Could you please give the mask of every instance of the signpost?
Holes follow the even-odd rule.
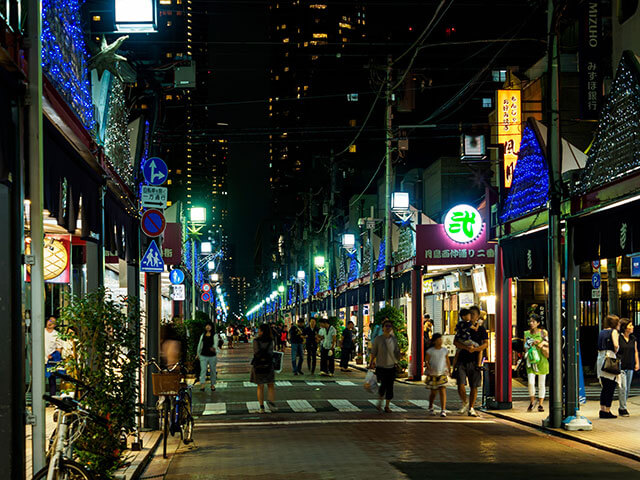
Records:
[[[141,204],[142,208],[152,208],[165,209],[167,206],[168,188],[159,186],[143,185],[141,189]]]
[[[483,232],[484,226],[481,215],[477,209],[469,205],[461,204],[450,209],[447,213],[444,220],[445,232],[450,239],[457,243],[465,244],[473,242],[478,239]]]
[[[157,157],[152,157],[143,165],[143,175],[146,182],[150,185],[158,186],[164,184],[168,176],[168,168],[165,162],[161,159]]]
[[[171,283],[174,285],[182,284],[184,282],[185,276],[181,269],[172,269],[170,273],[169,278]]]
[[[156,240],[152,240],[143,257],[140,263],[140,268],[141,272],[150,273],[162,273],[164,270],[164,262],[162,258],[160,250],[155,241]]]
[[[157,237],[163,233],[165,229],[166,225],[166,221],[164,215],[160,210],[155,209],[151,209],[144,212],[141,218],[141,227],[144,233],[149,237]]]

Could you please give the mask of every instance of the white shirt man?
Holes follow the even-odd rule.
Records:
[[[319,343],[321,348],[321,366],[320,364],[321,375],[333,376],[335,367],[334,350],[336,342],[337,331],[334,327],[329,325],[330,324],[325,319],[321,323],[321,328],[318,333],[318,337],[321,339]]]

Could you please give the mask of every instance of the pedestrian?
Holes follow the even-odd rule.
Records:
[[[458,348],[457,361],[454,368],[454,373],[458,387],[458,393],[463,405],[458,413],[476,417],[477,413],[474,408],[478,390],[482,382],[482,367],[479,365],[482,353],[488,347],[488,337],[485,327],[477,325],[481,310],[475,305],[469,308],[469,321],[463,320],[456,328],[456,334],[454,338],[454,345]],[[466,386],[468,380],[470,391],[467,404]]]
[[[280,348],[281,346],[281,351],[285,351],[287,344],[288,333],[287,326],[283,325],[280,335],[281,341]]]
[[[293,371],[294,375],[304,375],[301,369],[304,357],[303,346],[303,338],[304,320],[300,317],[296,324],[292,325],[289,331],[289,338],[291,346],[291,358]]]
[[[423,337],[423,349],[426,355],[427,350],[431,347],[431,342],[433,334],[433,323],[428,313],[425,317]]]
[[[377,406],[378,410],[381,411],[383,402],[386,398],[384,412],[390,413],[390,402],[393,397],[393,390],[396,373],[396,365],[399,361],[400,353],[398,342],[393,332],[393,323],[386,317],[382,323],[382,328],[383,334],[376,337],[373,343],[369,368],[375,370],[376,375],[379,385],[379,400]]]
[[[234,330],[232,325],[229,325],[227,329],[227,335],[228,345],[228,349],[232,349],[234,348],[233,344],[234,334]]]
[[[305,340],[307,353],[307,364],[309,372],[313,375],[315,374],[318,340],[317,336],[320,329],[316,325],[316,318],[312,317],[309,322],[309,325],[305,327],[303,332],[303,336]]]
[[[535,395],[536,377],[538,382],[538,403],[537,410],[544,413],[544,408],[543,404],[545,396],[546,386],[546,377],[549,372],[549,342],[548,332],[541,328],[541,317],[536,314],[532,313],[528,319],[529,330],[525,331],[524,340],[524,344],[530,404],[527,410],[530,413],[535,407],[536,399]]]
[[[272,330],[268,324],[261,324],[258,331],[258,335],[253,341],[253,349],[254,355],[251,363],[252,365],[250,380],[253,383],[257,384],[257,398],[259,403],[260,413],[265,413],[264,400],[264,385],[267,384],[268,388],[268,404],[272,412],[278,411],[275,404],[275,373],[273,361],[274,343],[274,339],[272,335]]]
[[[56,377],[54,373],[57,369],[58,365],[62,359],[62,353],[63,343],[59,336],[58,332],[55,328],[57,323],[55,316],[50,316],[46,324],[44,332],[44,337],[45,355],[47,360],[45,363],[45,376],[48,380],[49,394],[51,396],[55,396],[57,392],[57,388]]]
[[[337,334],[336,329],[330,325],[327,318],[323,318],[320,325],[321,327],[318,333],[318,339],[320,346],[321,357],[320,368],[320,375],[327,375],[332,377],[334,375],[335,363],[334,357],[335,353],[336,338]]]
[[[619,338],[620,320],[618,316],[614,315],[607,315],[605,322],[605,327],[599,334],[598,340],[597,375],[600,381],[602,388],[600,398],[600,405],[599,418],[603,419],[618,418],[610,411],[616,385],[621,383],[621,375],[607,370],[610,370],[605,364],[606,359],[616,360],[616,355],[619,349]]]
[[[426,361],[427,377],[426,381],[427,387],[431,390],[429,400],[429,414],[435,415],[433,404],[437,393],[439,393],[441,408],[441,417],[446,417],[446,386],[448,382],[448,376],[451,370],[451,366],[449,360],[448,349],[443,347],[443,343],[442,334],[437,333],[432,336],[431,342],[432,346],[426,351]]]
[[[619,410],[619,415],[625,417],[630,415],[627,406],[627,402],[632,383],[634,372],[640,370],[640,364],[637,346],[637,341],[633,331],[634,327],[632,322],[628,318],[621,319],[618,356],[621,361],[622,379],[618,394],[620,407]]]
[[[239,345],[240,333],[240,327],[239,325],[235,325],[233,328],[233,343],[237,346]]]
[[[200,376],[199,380],[200,384],[200,390],[203,391],[205,387],[207,368],[208,367],[210,371],[210,387],[211,391],[216,391],[217,371],[217,354],[219,338],[218,334],[215,333],[213,325],[210,321],[205,324],[205,332],[200,336],[197,349],[197,353],[200,361]]]
[[[342,334],[341,345],[341,354],[340,363],[341,371],[346,372],[350,371],[349,367],[349,363],[355,344],[353,335],[354,325],[354,321],[349,321],[347,325]]]

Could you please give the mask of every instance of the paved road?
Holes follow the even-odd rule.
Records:
[[[528,479],[611,478],[640,479],[640,464],[569,441],[548,436],[483,414],[477,419],[451,413],[447,418],[430,417],[425,410],[428,392],[423,388],[411,385],[396,384],[395,413],[380,414],[372,404],[373,396],[362,388],[363,373],[359,372],[336,372],[336,377],[292,376],[288,353],[284,373],[278,376],[277,413],[258,414],[254,386],[244,383],[248,380],[249,346],[242,345],[236,349],[222,352],[219,362],[219,384],[216,392],[195,390],[196,445],[188,448],[174,444],[177,450],[168,461],[156,457],[143,477],[177,479],[366,479],[373,478],[396,479]],[[453,398],[453,407],[459,406],[458,398]]]

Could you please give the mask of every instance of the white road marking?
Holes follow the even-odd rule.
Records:
[[[257,385],[249,381],[244,381],[243,384],[244,387],[254,387]]]
[[[276,386],[284,387],[282,386],[292,386],[292,383],[289,381],[277,381],[275,382]]]
[[[409,402],[423,409],[428,410],[429,406],[429,401],[427,400],[409,400]]]
[[[462,419],[448,417],[446,418],[410,419],[373,418],[369,419],[357,419],[305,420],[279,421],[267,421],[263,422],[259,421],[241,422],[196,422],[197,428],[208,427],[256,426],[294,425],[314,424],[322,424],[369,423],[402,423],[406,424],[413,423],[457,423],[464,424],[468,423],[473,424],[495,424],[496,422],[492,420],[480,419],[472,419],[467,417]]]
[[[316,412],[315,408],[306,400],[287,400],[287,402],[291,408],[295,412]]]
[[[249,413],[259,413],[260,409],[259,402],[255,401],[249,401],[251,402],[246,402],[246,406],[247,408]],[[264,402],[265,411],[270,412],[270,409],[268,403]]]
[[[393,404],[394,403],[390,403],[390,407],[391,411],[398,412],[406,412],[406,410]],[[370,403],[371,403],[377,407],[378,403],[378,400],[376,399],[369,399]],[[383,409],[384,407],[384,402],[383,404]]]
[[[341,399],[329,399],[328,402],[335,408],[341,412],[353,412],[360,411],[360,409],[347,400]]]
[[[222,402],[222,403],[205,403],[205,409],[202,415],[221,415],[226,414],[226,403]]]
[[[322,386],[326,385],[322,382],[318,381],[306,381],[305,383],[310,386]]]
[[[336,384],[344,386],[355,386],[356,384],[354,382],[350,381],[336,381]]]
[[[228,388],[228,383],[226,382],[217,382],[216,385],[216,389],[221,389]]]

